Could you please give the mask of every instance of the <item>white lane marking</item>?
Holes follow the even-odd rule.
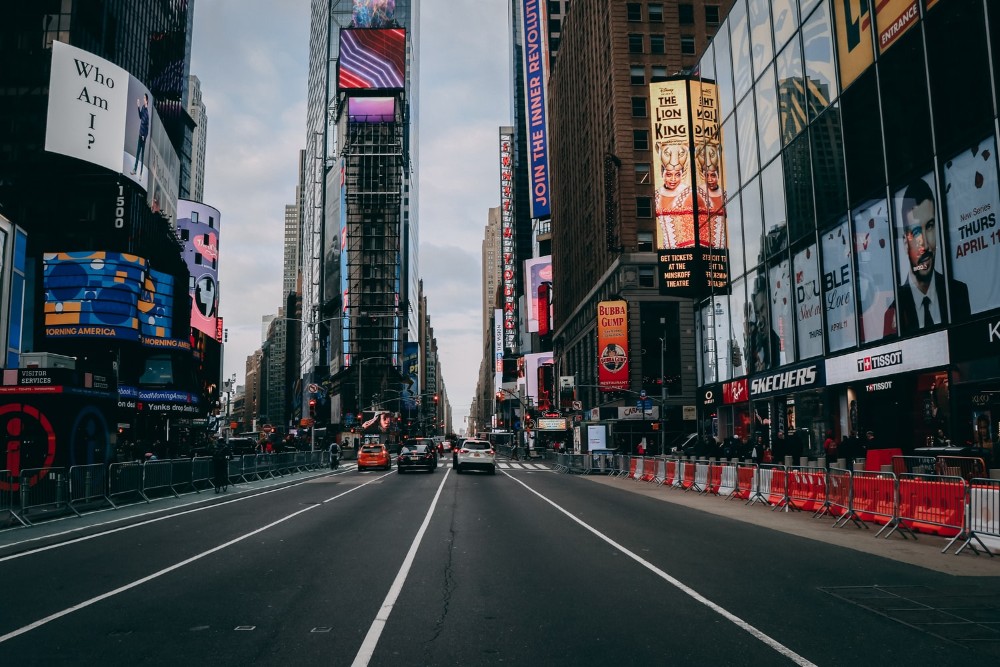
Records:
[[[377,644],[407,577],[421,542],[440,497],[450,471],[443,477],[422,523],[414,539],[399,571],[390,587],[389,591],[365,637],[353,662],[351,667],[365,667],[369,664]]]
[[[277,492],[311,482],[320,477],[325,477],[343,475],[351,470],[324,475],[317,475],[282,486],[263,487],[262,492],[244,495],[221,502],[208,505],[203,504],[211,500],[213,496],[195,499],[191,502],[169,508],[157,508],[135,515],[116,518],[106,522],[73,528],[62,532],[35,537],[4,545],[0,545],[0,549],[6,549],[45,539],[56,538],[85,530],[107,526],[138,517],[168,512],[172,509],[184,510],[159,517],[85,536],[7,556],[0,557],[0,563],[22,557],[62,547],[103,536],[195,512],[203,511]],[[192,509],[182,509],[193,505],[203,505]],[[115,511],[112,509],[100,511]]]
[[[725,618],[763,643],[802,667],[817,667],[811,661],[769,636],[746,621],[705,597],[682,582],[586,523],[556,503],[523,482],[520,478],[504,473],[513,480],[594,535],[620,551],[682,592]]]
[[[151,581],[263,532],[321,505],[317,504],[305,507],[257,529],[217,546],[129,583],[52,614],[8,633],[0,636],[0,644],[58,619]],[[325,504],[342,497],[382,478],[377,478],[356,487],[347,490],[320,503]]]

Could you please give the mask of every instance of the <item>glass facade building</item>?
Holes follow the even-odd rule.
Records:
[[[996,439],[1000,407],[1000,332],[1000,229],[995,224],[999,201],[996,152],[1000,6],[981,0],[738,0],[701,59],[698,73],[718,84],[722,118],[731,287],[696,304],[700,427],[717,437],[795,438],[805,451],[820,452],[822,440],[872,430],[879,445],[909,451],[925,445],[940,428],[952,442],[986,445]]]

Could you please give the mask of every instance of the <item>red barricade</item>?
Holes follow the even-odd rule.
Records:
[[[826,500],[826,470],[821,468],[791,468],[788,472],[788,488],[789,502],[798,509],[811,512],[819,511],[823,507]]]
[[[788,502],[786,490],[786,484],[787,474],[784,466],[772,466],[771,483],[768,492],[768,504],[775,508],[780,508],[786,506]]]
[[[860,520],[882,524],[889,523],[896,515],[895,492],[896,477],[893,473],[855,472],[852,478],[853,493],[852,508]]]
[[[747,500],[750,496],[753,485],[756,467],[752,465],[743,465],[741,464],[737,466],[737,487],[728,497],[743,500]]]
[[[827,499],[822,510],[818,514],[828,513],[835,517],[840,517],[849,511],[851,500],[851,472],[837,469],[830,469],[827,474]]]
[[[965,507],[968,489],[968,483],[960,477],[945,477],[925,475],[904,475],[900,477],[899,487],[900,503],[899,516],[903,523],[912,530],[949,537],[953,537],[961,533],[964,527]]]
[[[696,464],[692,462],[688,462],[683,466],[681,487],[685,490],[688,490],[695,484]]]
[[[656,458],[643,458],[643,468],[641,480],[647,482],[653,481],[656,475]]]
[[[669,487],[675,484],[677,473],[677,461],[672,459],[667,461],[665,479],[663,484]]]
[[[718,464],[710,464],[709,467],[707,484],[704,493],[715,495],[718,495],[721,484],[722,476],[722,466]]]
[[[642,460],[635,457],[630,457],[629,470],[628,479],[637,479],[637,475],[636,477],[638,462]]]

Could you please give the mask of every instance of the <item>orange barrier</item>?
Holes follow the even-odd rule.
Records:
[[[783,465],[769,466],[772,467],[770,488],[767,491],[767,498],[768,504],[774,509],[781,509],[789,507],[787,488],[787,471]]]
[[[955,537],[961,535],[965,526],[966,502],[968,494],[968,483],[960,477],[945,477],[925,475],[906,474],[901,476],[899,482],[899,516],[903,524],[913,530],[948,537]]]
[[[653,481],[656,475],[656,458],[643,458],[643,469],[641,478],[641,481],[648,482]]]
[[[631,479],[637,479],[638,463],[642,460],[635,457],[630,458],[628,478]]]
[[[896,517],[895,493],[896,477],[894,473],[855,472],[852,477],[853,496],[851,508],[861,521],[888,524]]]
[[[675,484],[677,476],[677,466],[678,464],[676,460],[671,459],[667,461],[664,485],[669,487]]]
[[[788,469],[788,489],[789,503],[797,509],[816,513],[823,507],[826,499],[826,470],[822,468],[798,467],[793,467]]]
[[[821,508],[813,517],[817,517],[827,514],[836,517],[843,517],[849,512],[851,503],[852,472],[846,470],[831,468],[827,472],[827,488],[826,499]]]
[[[681,486],[685,491],[691,488],[695,485],[696,465],[692,462],[686,462],[683,467],[682,473]]]
[[[722,480],[722,472],[723,466],[716,464],[710,464],[708,470],[708,474],[706,486],[702,493],[718,495]]]
[[[754,483],[756,471],[756,466],[750,465],[738,464],[736,479],[737,485],[733,492],[729,495],[728,499],[734,499],[745,500],[749,499]]]
[[[865,461],[865,471],[879,472],[882,465],[891,465],[893,457],[902,456],[902,450],[898,448],[889,448],[885,449],[876,449],[867,451]]]

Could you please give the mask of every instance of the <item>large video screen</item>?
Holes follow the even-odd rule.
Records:
[[[357,89],[402,89],[404,85],[406,54],[406,33],[404,29],[341,29],[340,34],[338,85],[341,90]]]
[[[393,122],[395,118],[395,99],[391,97],[350,97],[348,101],[348,122],[365,123],[374,123]]]
[[[43,258],[44,267],[43,284],[45,292],[45,335],[51,337],[97,337],[137,340],[139,333],[138,304],[147,269],[147,261],[140,257],[104,251],[84,252],[46,253]]]
[[[200,331],[213,338],[216,334],[218,311],[218,255],[219,251],[220,213],[217,209],[202,203],[188,200],[178,200],[177,223],[178,231],[184,245],[183,253],[190,275],[191,282],[189,289],[191,300],[191,327]]]

